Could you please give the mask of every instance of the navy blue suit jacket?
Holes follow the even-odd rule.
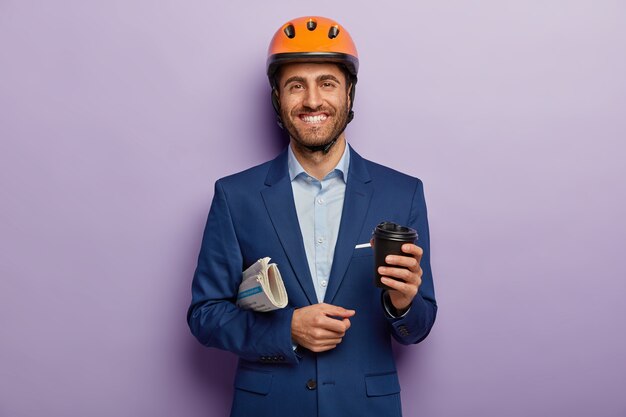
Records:
[[[300,231],[288,171],[286,150],[271,161],[217,181],[192,287],[192,301],[188,313],[188,322],[192,332],[202,344],[234,352],[239,356],[231,416],[251,416],[294,417],[401,416],[400,389],[391,347],[391,336],[403,344],[417,343],[427,336],[435,320],[436,309],[430,262],[429,235],[426,210],[421,181],[364,159],[351,149],[351,157],[343,211],[325,302],[357,311],[343,340],[335,349],[317,354],[304,349],[294,353],[291,338],[291,321],[293,309],[317,303]],[[418,230],[418,244],[425,251],[420,264],[423,270],[422,285],[407,315],[399,320],[385,315],[380,292],[373,284],[374,265],[371,247],[355,249],[356,245],[369,242],[373,228],[386,219]],[[239,309],[234,305],[243,270],[259,259],[268,256],[278,265],[289,297],[288,307],[277,311],[261,313]]]

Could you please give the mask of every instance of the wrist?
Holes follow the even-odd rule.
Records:
[[[391,296],[390,291],[387,291],[387,296],[391,306],[398,311],[405,311],[409,309],[412,303],[413,302],[404,300],[400,301]]]
[[[400,318],[404,316],[408,312],[410,308],[412,303],[408,303],[405,307],[399,308],[393,303],[390,295],[388,291],[384,291],[382,297],[383,301],[383,305],[390,316],[394,318]]]

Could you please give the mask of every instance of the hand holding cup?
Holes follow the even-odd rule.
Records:
[[[418,291],[421,284],[422,269],[419,264],[424,250],[413,243],[417,238],[417,233],[414,229],[389,222],[383,222],[378,225],[374,231],[371,243],[374,248],[375,266],[375,286],[389,290],[390,299],[394,307],[400,311],[409,307]]]

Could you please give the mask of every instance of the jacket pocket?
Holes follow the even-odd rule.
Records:
[[[273,376],[271,373],[255,371],[248,369],[239,369],[236,376],[234,385],[236,389],[247,391],[258,394],[267,395],[271,390]]]
[[[355,248],[353,253],[353,257],[373,256],[373,248],[371,247],[363,247],[361,248]]]
[[[398,394],[400,391],[400,387],[398,377],[396,372],[389,373],[383,374],[365,376],[366,392],[368,397],[385,396],[385,395]]]

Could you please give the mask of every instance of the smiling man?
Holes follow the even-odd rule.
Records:
[[[268,75],[272,89],[272,101],[280,123],[290,136],[290,145],[272,161],[217,181],[192,287],[192,301],[187,316],[190,329],[202,344],[234,352],[239,358],[231,416],[342,416],[401,416],[400,389],[391,346],[391,337],[405,345],[417,343],[427,337],[437,312],[430,265],[429,235],[422,181],[363,159],[346,143],[345,128],[352,119],[359,60],[354,43],[345,28],[327,17],[303,17],[287,22],[275,34],[269,49]],[[235,303],[243,271],[258,259],[269,256],[279,266],[290,301],[286,308],[262,313],[239,309]],[[382,291],[373,284],[374,269],[372,248],[368,245],[373,228],[382,221],[393,221],[418,230],[419,246],[407,243],[401,246],[405,256],[388,256],[379,271],[389,289]]]
[[[277,81],[278,87],[276,92],[280,106],[280,116],[285,129],[289,132],[291,149],[299,163],[303,164],[304,170],[320,180],[336,166],[344,151],[346,144],[344,131],[348,122],[349,92],[352,86],[337,64],[319,63],[293,63],[284,65],[278,72]]]
[[[333,140],[338,139],[343,132],[348,122],[348,114],[347,107],[349,100],[347,94],[351,86],[344,74],[336,64],[326,64],[303,63],[299,64],[289,64],[282,67],[279,73],[280,95],[280,112],[283,122],[293,141],[293,146],[301,151],[308,146],[326,146]],[[317,150],[306,148],[312,151]]]

